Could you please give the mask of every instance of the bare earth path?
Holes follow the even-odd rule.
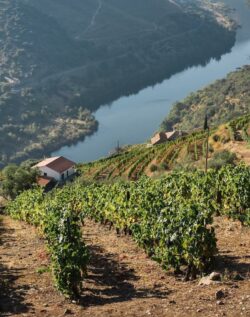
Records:
[[[55,289],[49,272],[38,273],[38,269],[48,265],[44,243],[39,237],[35,229],[25,224],[3,217],[0,223],[0,316],[84,316],[88,317],[153,316],[157,317],[194,316],[250,316],[250,230],[242,227],[236,222],[231,222],[220,218],[216,220],[216,228],[220,253],[217,259],[216,270],[224,273],[225,281],[221,284],[206,286],[198,286],[198,281],[186,283],[168,273],[164,273],[158,264],[147,258],[145,254],[127,237],[117,237],[115,233],[90,221],[86,222],[84,229],[84,237],[90,249],[91,255],[88,278],[84,283],[84,290],[82,295],[81,304],[77,305],[63,298]],[[233,281],[228,278],[235,272],[240,273],[244,280],[240,281]],[[217,290],[222,290],[225,295],[218,304],[214,294]]]

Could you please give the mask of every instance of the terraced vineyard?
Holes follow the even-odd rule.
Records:
[[[205,272],[211,267],[213,257],[216,253],[216,239],[212,225],[214,213],[221,214],[240,221],[246,226],[250,226],[250,168],[246,166],[226,166],[219,171],[213,170],[206,173],[200,171],[192,172],[179,171],[171,173],[167,176],[155,180],[144,176],[136,182],[117,182],[113,184],[93,184],[86,186],[78,182],[61,189],[57,189],[46,195],[39,189],[25,191],[7,206],[7,211],[12,217],[40,227],[41,231],[46,239],[51,258],[53,275],[58,289],[68,296],[77,296],[81,288],[83,274],[85,273],[88,260],[88,253],[81,237],[80,224],[87,218],[91,218],[100,223],[115,228],[118,234],[122,232],[126,235],[131,235],[136,242],[146,253],[160,264],[166,270],[172,268],[177,272],[185,271],[187,280],[191,278],[196,278],[197,274]],[[135,163],[135,172],[140,163],[143,157]],[[153,151],[144,155],[152,156]]]
[[[142,145],[127,148],[124,153],[112,158],[81,166],[84,176],[73,183],[46,193],[38,187],[23,192],[14,200],[7,203],[6,212],[12,218],[26,222],[39,228],[40,233],[47,245],[51,271],[56,288],[67,297],[78,299],[85,290],[86,274],[89,268],[89,248],[83,238],[85,221],[93,221],[116,231],[117,235],[130,236],[149,258],[157,262],[162,269],[182,276],[185,281],[192,280],[212,270],[218,249],[213,218],[218,215],[230,220],[237,220],[246,230],[250,223],[250,167],[245,164],[223,166],[219,169],[212,168],[206,173],[200,170],[188,170],[169,171],[188,156],[194,165],[203,161],[207,132],[201,131],[169,143],[153,147]],[[223,144],[228,144],[240,136],[246,146],[249,141],[250,115],[239,118],[210,132],[210,155]],[[143,176],[143,174],[153,174],[151,165],[161,167],[167,175],[157,178]],[[92,182],[96,180],[112,180],[111,184]],[[134,181],[121,181],[118,177],[127,177]],[[89,184],[85,184],[88,176]],[[93,172],[92,181],[89,177]]]
[[[192,167],[203,168],[206,152],[206,143],[207,133],[203,131],[198,131],[190,135],[171,142],[154,146],[143,144],[124,148],[121,153],[111,157],[87,164],[83,164],[79,166],[80,171],[84,180],[93,180],[100,181],[121,178],[136,180],[141,176],[145,174],[149,176],[167,173],[174,168],[183,167]],[[215,153],[224,149],[226,144],[239,140],[246,146],[249,141],[250,131],[250,116],[246,115],[227,124],[212,130],[210,134],[209,145],[209,157],[212,158]]]
[[[197,160],[202,159],[204,154],[202,150],[204,144],[206,140],[206,133],[198,133],[186,138],[173,142],[152,147],[145,144],[126,148],[122,153],[112,157],[95,162],[81,165],[80,169],[86,179],[89,178],[96,180],[106,180],[120,177],[124,177],[132,180],[136,180],[144,174],[150,174],[150,165],[156,165],[166,170],[170,169],[177,165],[179,157],[185,152],[189,155],[194,156],[194,146],[197,150],[197,156],[195,156]]]

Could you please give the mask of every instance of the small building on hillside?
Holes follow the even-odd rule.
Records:
[[[47,185],[53,180],[59,182],[64,181],[71,177],[76,173],[76,168],[75,170],[76,163],[62,156],[58,157],[56,157],[48,158],[40,162],[33,167],[36,168],[40,171],[41,178],[40,176],[40,182],[38,179],[38,183],[41,183],[41,186]]]
[[[52,190],[56,183],[56,182],[52,177],[44,176],[39,176],[37,179],[37,184],[41,187],[46,191]]]
[[[158,132],[160,133],[156,133],[151,139],[151,144],[154,145],[155,145],[167,142],[167,137],[165,132]]]
[[[172,130],[174,131],[164,132],[159,132],[154,135],[154,137],[152,137],[151,142],[152,145],[155,145],[164,143],[168,141],[173,141],[179,138],[184,136],[188,134],[187,133],[182,131],[176,130]]]

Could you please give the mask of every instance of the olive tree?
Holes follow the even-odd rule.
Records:
[[[6,166],[2,171],[2,179],[0,183],[0,192],[3,197],[13,199],[22,192],[33,187],[36,183],[37,178],[39,174],[38,170],[27,167],[20,166],[13,164]]]

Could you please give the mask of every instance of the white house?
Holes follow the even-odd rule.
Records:
[[[39,169],[40,173],[41,173],[41,177],[47,178],[51,178],[57,181],[63,181],[70,177],[71,176],[76,173],[75,167],[76,163],[65,158],[65,157],[62,156],[58,157],[54,157],[46,159],[40,162],[33,167]]]

